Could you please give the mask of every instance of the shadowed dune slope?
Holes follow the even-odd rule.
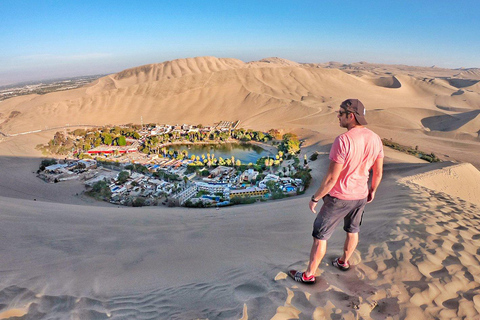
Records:
[[[400,82],[396,77],[392,76],[390,77],[384,77],[372,78],[370,81],[374,84],[381,87],[396,89],[401,87],[401,83]]]
[[[457,88],[463,88],[472,86],[478,83],[479,81],[480,80],[461,79],[457,79],[447,78],[449,79],[445,79],[449,82],[449,84]]]
[[[473,132],[473,130],[480,130],[480,110],[476,110],[463,113],[459,113],[455,115],[448,115],[434,116],[426,118],[422,120],[423,125],[431,130],[442,131],[454,131],[456,130],[464,132]]]

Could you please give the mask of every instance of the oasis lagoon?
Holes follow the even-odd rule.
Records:
[[[179,153],[185,150],[188,151],[188,158],[193,155],[201,157],[204,155],[206,159],[207,154],[213,155],[217,158],[229,159],[233,156],[235,160],[239,160],[244,164],[252,163],[255,164],[258,159],[264,157],[275,157],[275,155],[259,146],[246,143],[223,143],[221,144],[199,144],[177,145],[171,145],[167,147],[167,150],[177,151]]]

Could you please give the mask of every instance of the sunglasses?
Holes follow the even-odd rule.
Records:
[[[349,115],[348,114],[351,112],[341,110],[336,112],[339,114],[337,115],[341,116],[345,114]]]

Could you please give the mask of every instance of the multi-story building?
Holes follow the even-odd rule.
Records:
[[[250,169],[245,170],[240,176],[240,181],[248,181],[255,180],[257,176],[259,173],[258,171],[254,171],[256,170],[250,168]]]
[[[250,188],[240,189],[236,189],[230,190],[230,199],[234,198],[235,197],[261,197],[268,193],[268,190],[263,188],[253,187],[248,187]]]
[[[212,183],[198,182],[196,183],[198,191],[206,191],[213,194],[218,193],[223,193],[221,194],[228,193],[229,190],[228,185],[229,184],[223,183]]]
[[[192,184],[187,188],[179,193],[176,194],[172,196],[172,200],[174,201],[176,205],[180,206],[184,204],[187,200],[191,198],[197,194],[197,186],[196,184]]]
[[[273,181],[278,182],[280,178],[279,176],[272,174],[267,174],[263,180],[259,182],[259,187],[263,188],[267,188],[266,187],[268,181]]]

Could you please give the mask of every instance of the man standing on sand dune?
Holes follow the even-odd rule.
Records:
[[[358,234],[362,220],[365,205],[373,201],[376,192],[382,178],[383,170],[383,146],[380,137],[370,130],[364,127],[367,123],[365,119],[365,107],[358,99],[348,99],[343,101],[338,112],[340,126],[347,129],[347,132],[337,137],[332,146],[329,157],[331,161],[327,172],[320,187],[311,198],[309,205],[311,211],[316,214],[315,209],[319,200],[323,198],[323,204],[314,222],[313,234],[314,240],[311,250],[309,263],[306,272],[290,270],[289,275],[296,281],[308,284],[316,283],[314,274],[326,252],[327,242],[336,227],[343,218],[346,237],[343,256],[333,260],[332,265],[343,271],[347,271],[350,267],[349,260],[358,243]],[[372,176],[371,187],[368,188],[369,170],[373,171]]]

